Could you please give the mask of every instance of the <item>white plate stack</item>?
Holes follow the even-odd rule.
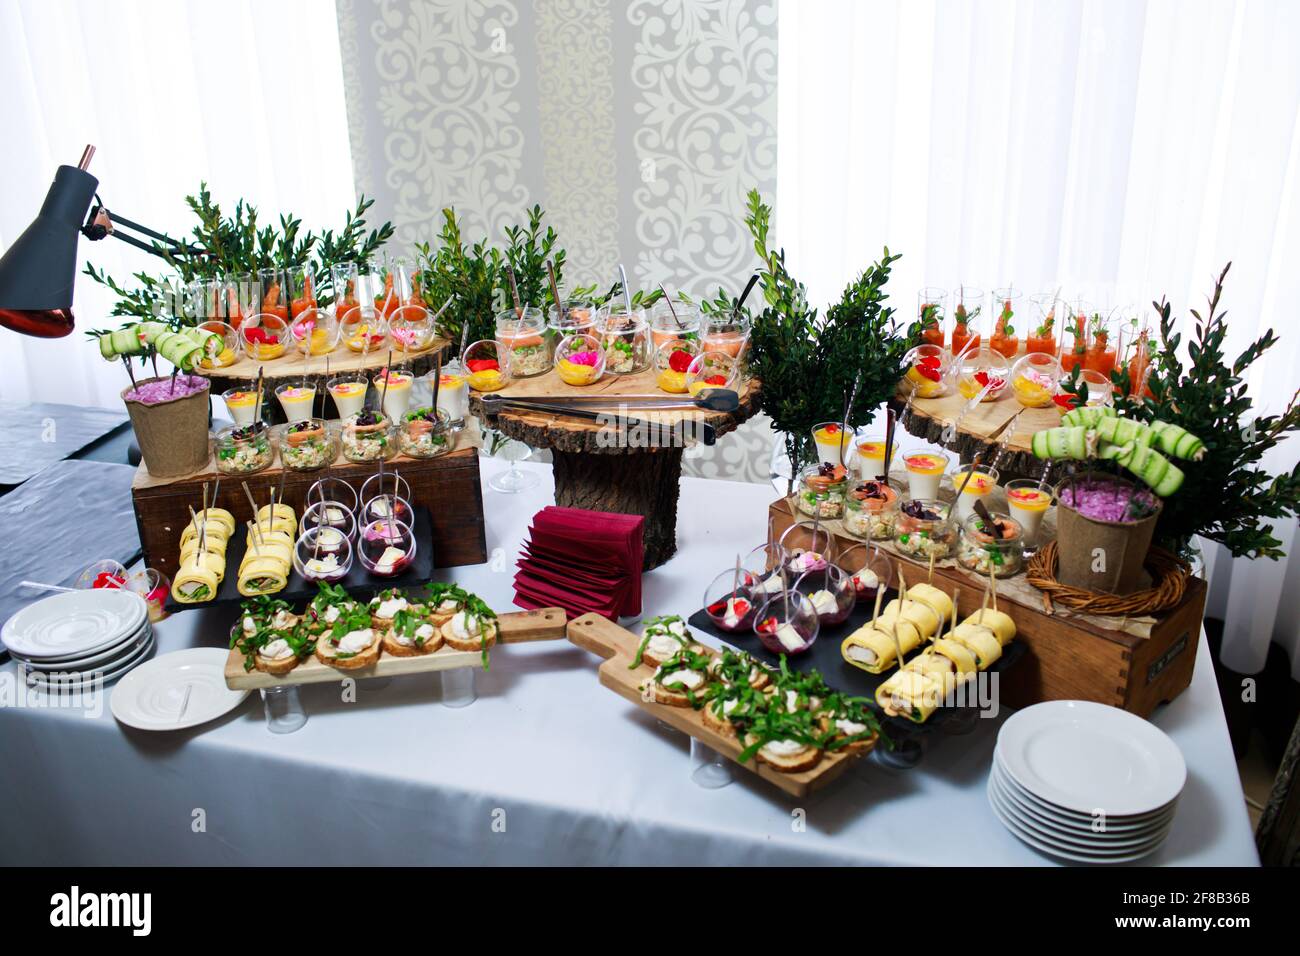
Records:
[[[1136,861],[1155,851],[1167,837],[1186,778],[1186,767],[1182,754],[1170,738],[1146,720],[1117,708],[1086,701],[1049,701],[1020,710],[1006,721],[999,733],[987,791],[992,810],[1014,835],[1031,847],[1061,859],[1091,863],[1118,863]]]
[[[148,657],[155,643],[144,599],[131,591],[112,589],[94,589],[60,593],[28,605],[11,617],[0,629],[0,639],[20,666],[27,684],[47,691],[74,691],[87,689],[95,682],[105,683],[117,679]]]

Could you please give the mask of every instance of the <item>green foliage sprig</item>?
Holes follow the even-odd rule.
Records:
[[[300,218],[281,214],[276,224],[259,225],[259,209],[240,200],[229,217],[213,199],[206,183],[201,183],[197,196],[186,196],[186,203],[199,221],[191,230],[192,243],[205,251],[202,255],[172,256],[161,243],[153,243],[172,270],[166,275],[133,274],[138,285],[130,290],[88,262],[84,274],[109,288],[118,299],[109,315],[134,320],[175,317],[175,304],[186,283],[252,272],[267,268],[300,269],[310,263],[317,278],[317,299],[324,305],[332,301],[332,266],[349,262],[363,263],[374,257],[395,232],[391,222],[366,232],[366,214],[374,202],[362,196],[354,210],[348,212],[341,231],[303,232]]]
[[[1188,365],[1179,357],[1184,335],[1175,331],[1171,306],[1163,299],[1154,305],[1159,315],[1160,348],[1153,350],[1148,397],[1132,397],[1127,366],[1113,371],[1117,411],[1144,423],[1158,419],[1181,426],[1204,440],[1206,453],[1194,469],[1188,469],[1181,492],[1167,500],[1156,527],[1157,540],[1179,553],[1189,553],[1192,536],[1199,535],[1224,545],[1235,556],[1280,558],[1285,555],[1268,519],[1294,519],[1300,512],[1300,465],[1276,477],[1256,466],[1286,434],[1300,430],[1300,407],[1295,393],[1282,414],[1256,416],[1244,381],[1249,367],[1278,341],[1270,328],[1229,363],[1222,347],[1227,334],[1227,313],[1218,309],[1230,262],[1216,280],[1206,317],[1194,309],[1195,333],[1187,342]]]
[[[903,358],[918,336],[915,328],[900,329],[883,288],[898,257],[885,249],[883,255],[845,288],[840,301],[830,307],[823,318],[808,303],[805,286],[791,275],[786,266],[784,250],[770,249],[771,211],[756,190],[749,191],[747,223],[754,239],[754,248],[762,262],[760,282],[766,307],[753,319],[750,360],[755,376],[762,382],[762,407],[772,419],[773,428],[784,433],[786,446],[794,471],[815,458],[811,430],[822,421],[838,421],[856,378],[861,374],[861,384],[848,418],[858,424],[869,423],[876,407],[891,396],[904,372]],[[728,299],[722,292],[707,308],[715,312],[727,307]]]

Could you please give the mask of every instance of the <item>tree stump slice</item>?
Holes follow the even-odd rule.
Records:
[[[1038,409],[1025,408],[1012,396],[1005,394],[996,401],[983,403],[963,417],[955,430],[951,428],[967,401],[959,395],[913,400],[910,411],[906,411],[906,396],[897,394],[890,403],[909,434],[954,452],[964,464],[982,454],[985,466],[991,464],[1007,428],[1014,428],[998,460],[997,468],[1002,481],[1018,478],[1040,478],[1046,463],[1033,455],[1030,442],[1037,431],[1060,426],[1061,410],[1055,406]]]
[[[690,422],[711,424],[719,438],[758,412],[760,386],[750,379],[741,390],[739,407],[734,414],[630,409],[627,415],[655,427],[618,430],[597,422],[534,411],[505,411],[493,418],[485,415],[477,393],[471,393],[471,412],[502,434],[531,446],[552,449],[556,504],[561,506],[644,516],[644,570],[650,570],[668,561],[676,552],[675,531],[684,445],[673,441],[673,427]],[[649,395],[668,397],[656,389],[652,372],[620,377],[603,390],[604,382],[586,389],[564,385],[553,372],[537,378],[514,383],[499,393],[506,396],[536,398],[603,393],[611,397],[610,412],[615,411],[620,396]]]

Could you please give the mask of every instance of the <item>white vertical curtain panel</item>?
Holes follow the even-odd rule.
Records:
[[[1281,412],[1300,383],[1300,329],[1292,317],[1300,295],[1300,63],[1300,4],[1278,0],[915,0],[863,3],[846,0],[805,0],[780,4],[777,235],[814,302],[826,303],[887,244],[902,256],[890,285],[896,306],[910,316],[919,287],[968,284],[987,289],[1012,284],[1029,293],[1054,291],[1102,304],[1147,303],[1166,294],[1191,331],[1189,308],[1202,309],[1222,264],[1233,261],[1223,304],[1229,312],[1229,356],[1272,326],[1281,341],[1251,369],[1250,390],[1260,414]],[[1247,674],[1261,669],[1271,639],[1283,644],[1300,679],[1299,561],[1232,561],[1216,545],[1205,550],[1212,577],[1210,610],[1227,618],[1224,663]],[[1291,439],[1263,464],[1274,473],[1294,467],[1298,451]],[[1274,526],[1291,553],[1297,544],[1295,521]]]
[[[87,142],[98,147],[90,171],[100,179],[99,193],[110,210],[178,238],[197,222],[183,202],[206,179],[216,200],[229,212],[241,197],[259,207],[263,222],[290,211],[302,218],[306,229],[338,228],[355,201],[334,7],[330,0],[97,0],[8,0],[0,6],[0,124],[7,146],[1,152],[0,249],[8,246],[34,217],[60,163],[75,165]],[[107,316],[114,296],[89,278],[79,276],[75,296],[76,331],[64,339],[38,340],[0,331],[0,397],[120,407],[119,391],[130,383],[120,363],[106,364],[82,331],[118,324]],[[88,260],[128,285],[134,272],[164,273],[163,261],[110,238],[94,243],[81,239],[79,266]]]

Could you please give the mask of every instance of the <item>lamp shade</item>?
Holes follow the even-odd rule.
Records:
[[[77,241],[99,181],[87,171],[63,164],[58,170],[37,217],[0,258],[0,323],[23,333],[50,337],[67,334],[72,328],[71,310],[77,266]]]

